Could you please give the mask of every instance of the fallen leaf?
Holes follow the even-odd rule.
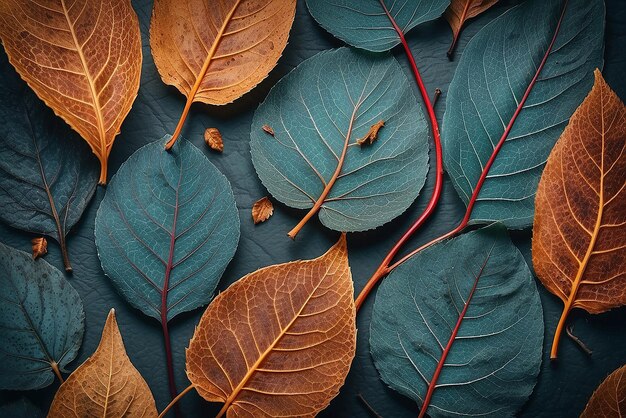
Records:
[[[47,418],[65,417],[69,418],[82,417],[157,417],[156,405],[152,394],[146,382],[128,358],[116,320],[113,308],[109,313],[102,334],[101,341],[93,355],[77,368],[59,388],[54,398]]]
[[[252,208],[252,217],[255,224],[257,224],[265,221],[271,217],[273,213],[274,208],[272,203],[267,196],[262,198],[255,202]]]
[[[626,415],[626,366],[623,366],[609,375],[599,386],[594,392],[580,418],[602,418],[621,417]]]
[[[452,0],[445,12],[444,16],[450,25],[453,33],[453,40],[447,53],[448,57],[452,56],[455,47],[460,33],[463,26],[467,20],[478,15],[497,3],[499,0]]]
[[[271,135],[271,136],[275,136],[275,133],[273,129],[268,125],[266,124],[262,126],[262,130]]]
[[[187,97],[187,102],[175,131],[167,145],[168,150],[177,139],[192,103],[196,101],[216,105],[223,105],[233,101],[252,89],[274,68],[286,45],[290,29],[295,16],[296,0],[184,0],[155,0],[150,30],[150,43],[154,60],[162,79],[166,84],[174,86]]]
[[[32,248],[32,257],[34,260],[46,254],[47,254],[47,240],[43,237],[37,237],[39,238],[34,238],[31,240]]]
[[[77,0],[69,7],[64,0],[50,0],[42,4],[35,1],[8,0],[0,2],[0,37],[12,64],[38,96],[84,138],[100,161],[100,185],[107,182],[107,160],[114,140],[137,94],[140,78],[142,56],[140,31],[137,16],[128,0]]]
[[[347,256],[345,233],[325,255],[313,260],[292,262],[263,268],[244,277],[217,296],[202,316],[187,350],[187,375],[199,394],[208,401],[225,403],[218,416],[288,416],[313,417],[336,396],[346,377],[355,353],[356,336],[353,286]]]
[[[595,70],[595,83],[589,94],[575,112],[549,157],[538,187],[535,205],[532,250],[534,268],[539,278],[548,290],[560,298],[565,304],[562,315],[556,330],[550,358],[556,359],[559,339],[570,311],[574,308],[581,308],[594,315],[626,304],[626,140],[626,107],[605,82],[599,70]]]
[[[381,120],[376,123],[372,125],[367,133],[361,138],[357,139],[356,143],[361,146],[366,145],[371,145],[378,137],[378,132],[385,124],[383,120]]]
[[[223,152],[224,147],[222,138],[221,134],[217,128],[206,128],[204,135],[205,143],[212,149],[219,152]]]

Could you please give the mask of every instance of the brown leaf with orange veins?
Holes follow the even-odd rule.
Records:
[[[626,304],[626,107],[605,82],[599,70],[595,70],[595,83],[591,91],[573,115],[550,155],[538,187],[536,198],[532,248],[534,269],[546,288],[562,300],[565,306],[554,336],[551,357],[556,359],[559,339],[570,311],[574,308],[581,308],[594,315]]]
[[[476,16],[485,11],[495,4],[499,0],[452,0],[444,14],[445,19],[449,22],[453,33],[453,41],[447,53],[449,59],[452,55],[462,28],[466,21],[471,18]]]
[[[212,149],[218,152],[223,152],[224,147],[222,138],[221,134],[217,128],[208,128],[205,130],[204,137],[205,143]]]
[[[37,237],[39,238],[34,238],[31,240],[32,248],[32,259],[36,259],[46,254],[47,254],[47,240],[43,237]]]
[[[93,355],[74,371],[60,387],[55,396],[47,418],[66,417],[157,417],[158,414],[153,396],[147,384],[128,358],[116,320],[113,308],[109,313],[102,334],[100,343]]]
[[[356,143],[361,146],[366,145],[371,145],[378,138],[378,134],[381,128],[385,126],[384,120],[381,120],[376,123],[372,125],[366,135],[361,138],[357,139]]]
[[[313,417],[336,396],[348,373],[356,348],[355,310],[352,281],[347,255],[346,239],[344,233],[338,242],[328,252],[317,259],[293,262],[266,267],[250,274],[237,281],[211,303],[201,318],[187,351],[187,375],[199,394],[208,401],[225,403],[218,416],[286,416]]]
[[[0,4],[0,37],[11,62],[21,76],[42,100],[83,137],[99,160],[101,165],[100,184],[105,184],[107,179],[107,160],[115,138],[136,97],[139,86],[142,59],[140,30],[137,16],[128,0],[76,0],[70,4],[62,0],[48,0],[44,2],[16,0],[2,0]]]
[[[255,202],[252,208],[252,217],[255,224],[257,224],[265,221],[271,217],[273,213],[274,208],[272,203],[267,196],[262,198]]]
[[[598,387],[591,397],[587,405],[580,418],[609,418],[626,416],[626,366],[622,366],[607,377]]]

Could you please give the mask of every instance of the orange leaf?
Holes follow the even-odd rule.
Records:
[[[385,126],[384,120],[381,120],[374,124],[373,124],[365,135],[357,140],[356,143],[360,146],[367,145],[371,145],[378,137],[378,133],[381,128]]]
[[[543,284],[563,301],[565,306],[555,334],[551,357],[556,358],[559,339],[571,308],[581,308],[591,313],[599,313],[626,304],[626,151],[626,107],[605,82],[600,72],[596,70],[594,87],[574,114],[550,155],[538,187],[535,203],[534,233],[532,247],[534,269]]]
[[[620,417],[626,415],[626,366],[622,366],[607,377],[594,392],[580,418],[597,418]]]
[[[257,224],[265,221],[271,217],[273,213],[274,208],[272,203],[267,196],[262,198],[255,202],[252,208],[252,217],[255,224]]]
[[[222,138],[221,134],[217,128],[206,128],[204,135],[205,143],[212,149],[219,152],[223,152],[224,147]]]
[[[218,418],[228,412],[228,416],[288,416],[311,417],[327,406],[343,384],[355,353],[356,335],[352,280],[348,262],[345,234],[324,256],[313,260],[293,262],[267,267],[245,276],[216,298],[203,314],[187,350],[187,375],[199,394],[208,401],[225,402]]]
[[[155,402],[148,386],[140,374],[131,363],[126,353],[116,320],[113,308],[109,314],[102,333],[102,338],[94,354],[75,370],[61,386],[56,394],[47,418],[66,417],[158,417]]]
[[[46,254],[47,254],[47,240],[43,237],[37,237],[39,238],[34,238],[31,240],[32,248],[32,259],[36,259]]]
[[[49,0],[42,4],[36,1],[6,0],[0,2],[0,36],[10,60],[18,72],[39,97],[85,139],[101,163],[100,184],[105,184],[107,177],[107,160],[114,140],[137,94],[139,86],[142,59],[140,30],[138,20],[129,0],[77,0],[69,7],[64,0]]]
[[[449,22],[453,33],[453,41],[447,53],[448,57],[451,57],[455,47],[462,28],[466,21],[466,20],[476,16],[493,6],[499,0],[452,0],[444,14],[445,19]]]

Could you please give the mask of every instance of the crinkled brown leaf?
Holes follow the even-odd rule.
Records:
[[[222,138],[221,134],[217,128],[208,128],[205,130],[204,137],[205,143],[212,149],[219,152],[223,152],[224,147]]]
[[[385,126],[384,120],[381,120],[376,123],[372,125],[367,133],[361,138],[357,139],[356,143],[360,146],[367,145],[371,145],[378,137],[378,133],[381,128]]]
[[[267,196],[262,198],[255,202],[252,208],[252,217],[255,224],[257,224],[265,221],[271,217],[273,213],[274,208],[272,203]]]
[[[626,416],[626,366],[622,366],[607,377],[598,387],[591,397],[587,405],[580,418],[609,418]]]
[[[32,248],[32,259],[36,259],[46,254],[47,254],[47,241],[45,237],[36,237],[38,238],[34,238],[31,240]]]
[[[273,136],[275,136],[275,132],[274,132],[273,128],[266,124],[262,126],[263,131],[264,131],[270,135]]]
[[[114,140],[137,94],[139,86],[142,59],[140,30],[138,20],[129,0],[77,0],[71,3],[63,0],[32,1],[14,0],[2,0],[0,4],[0,37],[12,64],[37,95],[85,139],[101,163],[100,184],[107,183],[107,160]]]
[[[478,15],[493,6],[499,0],[452,0],[444,14],[445,19],[449,22],[453,33],[453,40],[447,54],[451,58],[462,28],[466,21],[467,20]]]
[[[100,343],[94,354],[72,373],[57,391],[48,415],[49,418],[64,417],[72,418],[79,417],[157,417],[156,405],[152,394],[147,384],[128,358],[116,320],[114,310],[111,310],[103,330]]]
[[[348,263],[345,234],[324,256],[313,260],[293,262],[267,267],[245,276],[216,298],[202,316],[187,351],[187,375],[200,395],[210,401],[225,402],[219,416],[285,416],[311,417],[327,406],[343,384],[355,353],[356,334],[352,279]]]
[[[581,308],[591,313],[599,313],[626,304],[626,146],[626,107],[605,82],[600,72],[595,70],[595,83],[590,93],[573,115],[549,157],[538,188],[535,204],[534,235],[532,248],[535,271],[545,286],[566,304],[556,332],[551,358],[556,358],[559,337],[571,308]]]

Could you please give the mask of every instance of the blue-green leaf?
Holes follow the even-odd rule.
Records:
[[[538,292],[532,275],[523,257],[508,237],[504,226],[494,226],[471,232],[435,245],[417,254],[401,265],[386,278],[378,291],[372,315],[370,341],[372,356],[382,378],[391,387],[422,405],[431,381],[435,387],[427,412],[432,417],[486,416],[499,417],[513,416],[532,392],[540,368],[543,338],[543,314]],[[438,378],[433,377],[448,345],[449,350]],[[453,335],[458,324],[458,334]]]
[[[79,219],[93,195],[98,179],[98,161],[81,138],[73,131],[44,104],[17,75],[4,53],[0,51],[0,72],[2,81],[0,88],[0,220],[13,227],[40,235],[46,235],[55,239],[61,246],[66,269],[71,270],[65,242],[66,235]]]
[[[386,9],[402,31],[406,33],[417,25],[440,17],[450,3],[451,0],[312,0],[306,0],[310,12],[317,22],[325,29],[336,37],[353,46],[375,52],[387,51],[400,43],[400,38],[385,10]]]
[[[531,225],[533,217],[534,197],[540,176],[550,151],[576,108],[582,101],[593,84],[593,70],[603,65],[604,7],[602,0],[529,0],[505,13],[481,30],[470,42],[464,51],[457,70],[449,87],[442,134],[445,166],[460,196],[467,204],[483,169],[495,146],[503,135],[507,125],[514,121],[512,128],[489,173],[480,193],[472,214],[471,222],[502,221],[508,228],[523,228]],[[556,40],[534,86],[531,82],[556,32]],[[532,88],[525,104],[522,98],[531,84]],[[557,27],[565,3],[566,7],[558,32]],[[513,120],[516,110],[521,104],[521,113]]]
[[[96,216],[95,227],[96,244],[103,269],[126,300],[145,314],[160,320],[168,320],[182,312],[195,309],[209,302],[223,272],[235,253],[239,238],[239,220],[234,198],[229,182],[198,149],[186,140],[179,140],[169,153],[163,150],[167,137],[140,148],[123,164],[111,180]]]
[[[251,142],[252,161],[262,182],[273,196],[288,206],[303,209],[313,208],[315,202],[322,201],[318,216],[324,225],[337,231],[360,231],[378,227],[404,212],[415,199],[424,183],[428,167],[427,125],[408,81],[397,61],[391,55],[375,56],[344,48],[322,52],[302,63],[275,86],[255,113],[252,125]],[[378,131],[377,139],[370,145],[359,146],[356,142],[367,134],[371,126],[382,120],[385,126]],[[275,131],[271,136],[261,128],[267,124]],[[346,146],[345,161],[341,167],[340,158]],[[333,185],[333,177],[339,165],[340,172]],[[322,200],[323,191],[329,188],[329,194]]]
[[[57,367],[62,371],[76,356],[82,340],[84,328],[84,316],[82,302],[78,294],[65,278],[61,272],[43,260],[34,261],[29,254],[12,248],[0,243],[0,315],[0,389],[21,390],[39,389],[50,385],[55,378],[53,367]]]

